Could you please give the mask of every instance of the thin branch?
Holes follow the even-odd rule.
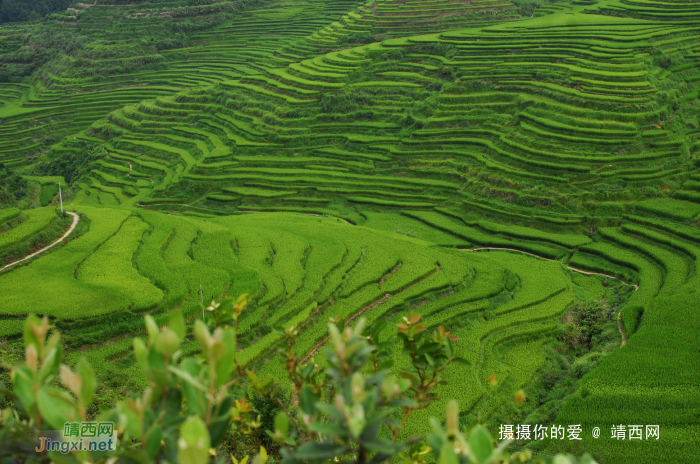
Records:
[[[302,432],[297,420],[293,416],[282,402],[278,398],[274,398],[263,392],[259,392],[271,401],[274,402],[280,406],[288,417],[291,419],[294,424],[296,429],[299,434],[299,436],[303,436]]]
[[[409,407],[400,425],[394,432],[392,442],[395,442],[397,438],[399,432],[405,423],[409,416],[413,410],[413,408]]]

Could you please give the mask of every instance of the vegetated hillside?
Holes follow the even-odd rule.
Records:
[[[236,183],[281,188],[305,186],[308,206],[336,205],[335,209],[365,204],[400,207],[428,207],[458,203],[473,211],[499,211],[503,217],[530,216],[529,207],[537,207],[537,220],[547,224],[590,225],[589,216],[615,216],[629,209],[630,200],[672,195],[687,202],[699,201],[692,177],[697,167],[696,89],[693,76],[697,69],[686,65],[683,54],[693,55],[692,27],[633,18],[564,12],[525,21],[397,39],[329,52],[285,65],[250,46],[244,50],[252,56],[247,64],[236,64],[242,52],[228,54],[224,48],[189,50],[188,61],[178,66],[185,74],[190,69],[221,79],[219,83],[123,107],[89,129],[56,145],[37,171],[52,173],[50,165],[64,153],[81,153],[91,144],[100,144],[111,158],[149,154],[162,160],[160,166],[149,168],[154,190],[141,200],[160,202],[170,197],[182,203],[221,211],[279,206],[280,200],[260,200],[243,195],[227,201],[225,189]],[[317,34],[302,43],[328,40]],[[656,65],[671,61],[668,70]],[[186,181],[190,188],[181,188],[180,180]],[[608,203],[619,201],[618,211]]]
[[[2,0],[0,3],[0,23],[24,21],[32,21],[37,20],[53,12],[64,10],[71,4],[70,0],[50,0],[38,1],[34,0],[30,1],[26,0]]]
[[[0,145],[0,161],[9,166],[21,166],[45,153],[52,144],[89,127],[92,122],[125,105],[160,96],[172,95],[187,89],[262,72],[262,67],[282,67],[339,45],[325,27],[344,29],[361,2],[341,0],[326,2],[316,0],[292,4],[274,0],[265,2],[229,2],[192,6],[175,3],[99,4],[75,7],[81,11],[52,15],[44,23],[25,25],[6,25],[0,28],[2,60],[4,65],[0,70],[0,119],[5,121],[0,131],[3,136],[15,138],[14,151]],[[467,3],[456,3],[447,10],[445,19],[460,19],[442,27],[459,27],[474,21],[495,20],[517,17],[510,2],[503,2],[496,7],[486,5],[476,8]],[[359,40],[372,42],[387,35],[390,28],[373,28],[370,23]],[[352,41],[356,40],[352,29],[339,34]],[[425,22],[419,14],[414,21]]]
[[[472,366],[452,366],[440,397],[459,399],[464,422],[498,420],[534,424],[582,424],[583,442],[543,440],[530,445],[540,452],[590,450],[601,463],[698,461],[697,417],[677,411],[698,410],[698,303],[700,244],[700,198],[697,53],[700,48],[697,4],[620,1],[556,3],[538,8],[530,19],[515,19],[527,5],[475,2],[374,2],[363,4],[279,5],[250,10],[211,29],[186,36],[195,46],[165,51],[162,69],[32,85],[1,108],[4,162],[38,176],[61,175],[71,186],[67,202],[90,224],[75,240],[26,266],[2,274],[2,335],[18,336],[22,314],[33,311],[49,314],[74,347],[84,347],[108,384],[101,397],[126,383],[143,385],[126,353],[132,344],[121,336],[143,332],[141,313],[150,312],[163,322],[169,309],[180,306],[191,321],[200,313],[200,283],[206,300],[226,292],[255,294],[243,324],[250,332],[240,359],[253,369],[282,379],[282,365],[269,359],[278,338],[273,325],[299,326],[298,357],[321,357],[327,317],[401,320],[411,309],[423,314],[430,327],[444,325],[461,338],[455,345]],[[560,343],[559,320],[571,321],[578,307],[602,298],[615,310],[604,315],[618,319],[627,344],[607,355],[599,347],[617,343],[617,330],[595,335],[567,367],[574,375],[568,390],[555,380],[551,366],[569,362],[559,355],[545,355],[541,347]],[[612,424],[660,425],[660,440],[623,441],[609,438]],[[427,417],[445,410],[442,401],[412,417],[405,434],[428,432]],[[41,121],[63,140],[41,156]],[[519,412],[508,410],[508,400],[522,387],[529,388],[529,405]],[[1,212],[0,224],[13,222],[20,211]],[[601,438],[592,439],[592,427],[601,427]],[[44,178],[25,178],[30,186]]]
[[[254,1],[190,5],[186,2],[121,4],[117,3],[78,4],[65,13],[52,15],[43,22],[24,25],[11,24],[0,27],[0,50],[3,66],[0,70],[0,91],[0,118],[16,115],[15,124],[3,127],[3,136],[15,137],[21,149],[2,162],[15,167],[45,152],[50,145],[64,136],[88,127],[91,123],[125,104],[162,95],[169,95],[196,85],[217,82],[222,76],[212,71],[227,71],[226,78],[243,73],[234,69],[210,69],[204,76],[198,66],[190,66],[187,74],[182,74],[191,64],[188,52],[166,53],[170,49],[191,46],[193,54],[205,52],[209,34],[219,37],[226,33],[225,48],[215,47],[219,52],[242,51],[235,61],[242,65],[250,58],[261,58],[260,52],[270,57],[273,64],[282,65],[292,60],[272,57],[272,49],[279,44],[280,33],[288,40],[301,37],[338,18],[355,4],[344,2],[309,2],[303,5],[308,16],[296,16],[301,7],[282,6],[277,2]],[[258,45],[252,55],[242,48],[260,28],[268,32],[266,37],[255,34]],[[260,6],[268,6],[275,12],[270,16],[263,11],[244,13]],[[240,17],[235,30],[238,40],[231,36],[231,19]],[[202,29],[208,32],[202,36],[195,36]]]

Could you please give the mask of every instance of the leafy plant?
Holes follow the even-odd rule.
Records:
[[[17,410],[6,409],[0,418],[0,458],[13,458],[28,462],[113,462],[158,462],[203,464],[226,459],[220,453],[227,430],[232,430],[234,441],[241,434],[253,437],[261,448],[253,464],[266,464],[269,449],[276,459],[288,464],[335,462],[379,463],[397,459],[405,463],[423,463],[431,450],[440,463],[448,464],[500,462],[523,462],[531,456],[526,453],[506,454],[507,440],[494,449],[488,432],[480,428],[473,430],[468,440],[459,432],[457,402],[449,402],[446,429],[433,420],[434,433],[427,437],[427,445],[418,437],[401,442],[396,437],[412,411],[426,407],[437,399],[433,388],[445,383],[441,374],[449,363],[464,362],[453,356],[451,342],[456,339],[441,327],[428,335],[420,315],[410,313],[398,327],[410,363],[399,379],[389,374],[391,345],[379,337],[387,321],[368,328],[363,318],[352,327],[339,327],[337,319],[328,323],[329,347],[326,352],[327,364],[301,363],[291,350],[298,334],[294,326],[280,332],[286,337],[278,354],[284,358],[295,398],[290,404],[282,395],[282,389],[272,378],[262,378],[249,370],[242,375],[235,369],[236,327],[224,326],[223,321],[236,323],[246,302],[245,296],[225,299],[209,306],[209,325],[197,319],[191,329],[202,353],[183,359],[180,345],[189,330],[180,312],[172,312],[168,325],[159,328],[152,316],[145,316],[148,339],[134,338],[134,355],[148,383],[144,391],[117,404],[115,408],[101,413],[97,420],[114,422],[119,438],[115,451],[78,450],[33,452],[29,442],[32,432],[49,428],[61,430],[66,422],[84,421],[96,387],[95,374],[85,359],[80,359],[73,370],[63,363],[59,332],[48,337],[48,318],[28,317],[24,329],[25,361],[12,368],[12,390],[1,390],[13,400]],[[262,430],[263,423],[245,397],[234,399],[235,385],[254,391],[257,398],[265,398],[268,405],[280,406],[271,430]],[[248,463],[248,456],[230,456],[234,464]],[[68,391],[52,385],[57,377]]]
[[[606,316],[608,309],[603,303],[596,301],[588,301],[577,305],[571,311],[565,319],[565,323],[562,328],[560,334],[560,338],[566,341],[573,349],[577,349],[580,345],[589,349],[593,339],[601,330],[599,324]]]

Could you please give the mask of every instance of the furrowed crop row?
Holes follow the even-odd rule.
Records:
[[[50,206],[26,211],[23,213],[28,219],[15,227],[4,232],[0,232],[0,249],[14,245],[38,233],[42,230],[49,226],[50,223],[57,218],[55,207]],[[0,210],[0,213],[6,212],[4,216],[0,215],[0,224],[16,216],[19,212],[19,209],[15,215],[14,207],[8,210]]]

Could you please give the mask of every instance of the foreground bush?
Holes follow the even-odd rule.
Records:
[[[282,390],[271,378],[261,378],[236,363],[237,323],[246,304],[245,297],[228,298],[207,308],[207,323],[197,319],[192,330],[202,354],[181,359],[180,346],[188,331],[181,313],[174,312],[167,327],[159,328],[153,318],[145,316],[149,343],[134,338],[134,355],[150,385],[145,390],[93,419],[86,415],[96,387],[95,373],[83,358],[72,369],[63,363],[59,332],[54,331],[48,339],[49,325],[47,318],[27,317],[24,330],[25,361],[12,368],[12,390],[3,390],[17,409],[6,408],[0,416],[0,462],[53,462],[68,463],[99,462],[199,464],[230,461],[221,450],[227,433],[235,437],[250,436],[261,449],[251,462],[265,464],[268,460],[295,463],[355,462],[362,463],[398,462],[416,464],[434,461],[444,464],[526,462],[532,458],[529,450],[511,455],[506,450],[510,440],[496,444],[486,430],[476,426],[466,438],[460,430],[457,401],[448,403],[445,427],[432,419],[434,432],[427,436],[399,440],[401,428],[415,410],[425,408],[437,399],[433,389],[444,382],[442,375],[448,364],[465,362],[453,355],[451,342],[456,339],[441,327],[429,335],[419,315],[411,313],[398,327],[409,365],[398,379],[388,373],[392,363],[389,353],[390,344],[378,338],[387,321],[366,328],[363,318],[353,328],[338,326],[338,321],[330,321],[326,367],[312,361],[304,363],[290,353],[298,332],[294,327],[279,331],[286,337],[278,355],[283,356],[294,395],[291,404],[280,395]],[[64,430],[64,424],[89,420],[113,422],[119,436],[114,451],[59,450],[36,452],[40,430]],[[261,430],[260,416],[256,417],[246,394],[236,399],[231,392],[249,392],[278,406],[281,410],[274,419],[274,430]],[[573,458],[561,455],[536,462],[577,463]],[[229,456],[233,464],[247,463],[249,456]],[[588,455],[580,463],[594,463]],[[56,387],[56,377],[67,390]]]

